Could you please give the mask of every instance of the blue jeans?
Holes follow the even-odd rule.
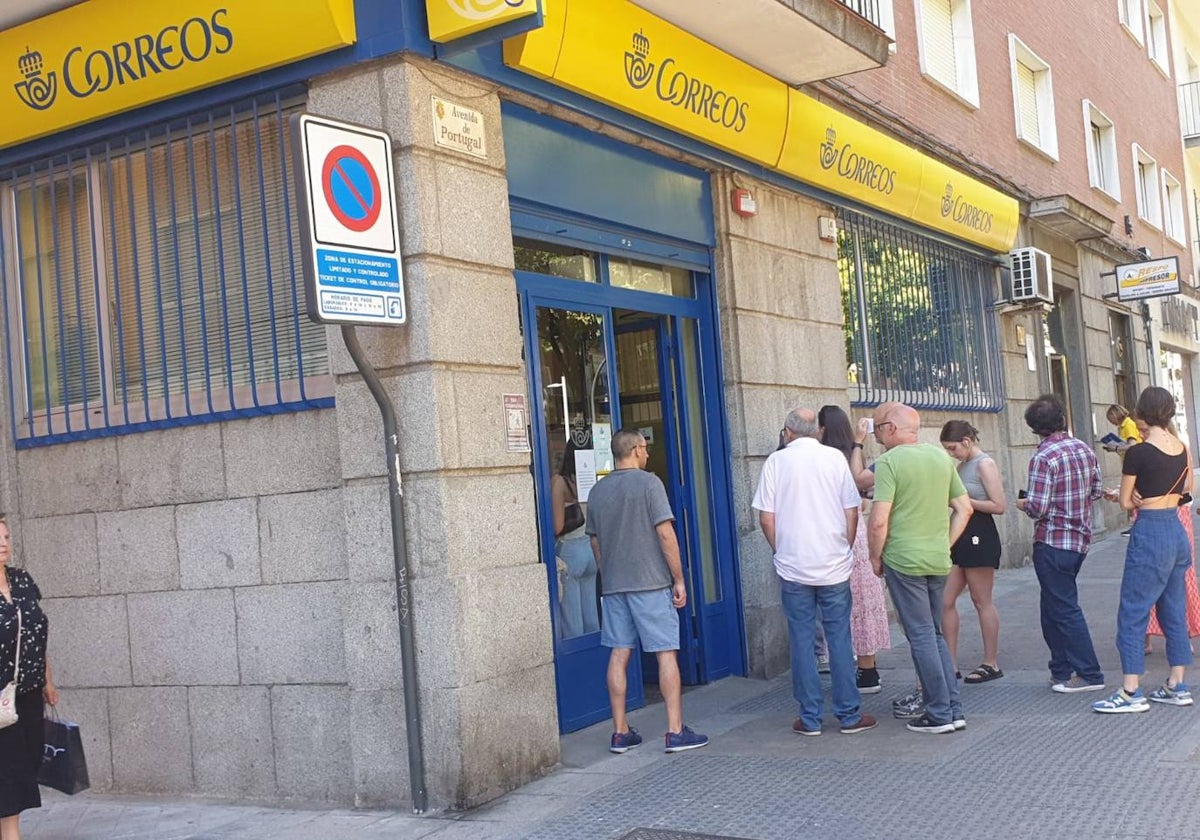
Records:
[[[799,705],[799,717],[806,728],[820,729],[824,708],[821,680],[814,655],[816,616],[819,610],[827,644],[830,663],[833,711],[843,727],[855,725],[861,721],[860,698],[856,678],[856,664],[851,642],[850,619],[852,602],[849,581],[825,586],[812,586],[781,579],[782,606],[788,624],[794,697]]]
[[[913,663],[922,687],[926,714],[937,723],[944,724],[963,714],[954,665],[942,632],[942,600],[947,576],[936,575],[914,576],[902,573],[885,564],[885,577],[889,592],[909,643]]]
[[[1157,607],[1157,616],[1165,637],[1168,663],[1172,666],[1189,666],[1192,661],[1186,618],[1185,572],[1192,562],[1190,544],[1175,509],[1163,510],[1140,510],[1131,531],[1120,590],[1116,642],[1124,674],[1142,674],[1145,668],[1144,637],[1151,607]]]
[[[585,634],[599,631],[600,625],[597,604],[597,568],[589,537],[584,536],[559,541],[558,553],[567,567],[566,574],[559,577],[562,593],[560,613],[562,621],[560,633],[562,638],[572,638]]]
[[[1043,635],[1050,652],[1049,668],[1054,681],[1068,681],[1074,673],[1087,683],[1102,684],[1104,680],[1085,617],[1079,605],[1076,578],[1087,553],[1056,548],[1041,542],[1034,542],[1032,562],[1040,584],[1040,612]],[[1146,629],[1143,621],[1141,633]]]

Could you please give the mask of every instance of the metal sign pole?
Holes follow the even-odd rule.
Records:
[[[395,574],[410,779],[410,788],[414,813],[423,813],[427,806],[417,669],[414,640],[405,526],[395,410],[375,370],[367,360],[352,324],[342,324],[341,331],[344,342],[359,371],[379,406],[383,418]]]

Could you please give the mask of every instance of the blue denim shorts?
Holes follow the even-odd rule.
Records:
[[[634,648],[640,638],[643,651],[650,653],[680,649],[680,637],[678,613],[674,606],[671,587],[657,590],[602,595],[601,645],[611,648]]]

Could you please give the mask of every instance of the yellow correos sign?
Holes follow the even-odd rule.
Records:
[[[504,42],[506,64],[837,194],[906,218],[996,251],[1006,251],[1015,241],[1020,212],[1016,200],[784,84],[625,0],[544,0],[545,26]]]
[[[672,25],[621,0],[562,0],[544,3],[544,26],[504,43],[506,64],[771,167],[778,162],[787,116],[787,88],[781,82],[747,65]]]
[[[536,14],[538,10],[538,0],[425,0],[430,38],[437,43],[445,43],[471,35],[481,31]]]
[[[1008,250],[1016,239],[1019,220],[1018,201],[796,90],[792,90],[785,146],[777,168],[786,174],[844,196],[997,251]]]
[[[9,82],[0,77],[0,101],[7,118],[0,127],[0,147],[16,144],[224,81],[316,55],[355,42],[354,0],[184,0],[167,3],[156,0],[92,0],[0,33],[0,67],[8,67]]]

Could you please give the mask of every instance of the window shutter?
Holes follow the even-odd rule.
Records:
[[[953,31],[952,0],[922,0],[922,26],[924,55],[926,71],[939,81],[956,90],[958,89],[958,78]]]
[[[1016,66],[1017,78],[1020,131],[1022,137],[1029,141],[1041,145],[1041,135],[1037,91],[1037,74],[1026,65],[1018,61]]]

